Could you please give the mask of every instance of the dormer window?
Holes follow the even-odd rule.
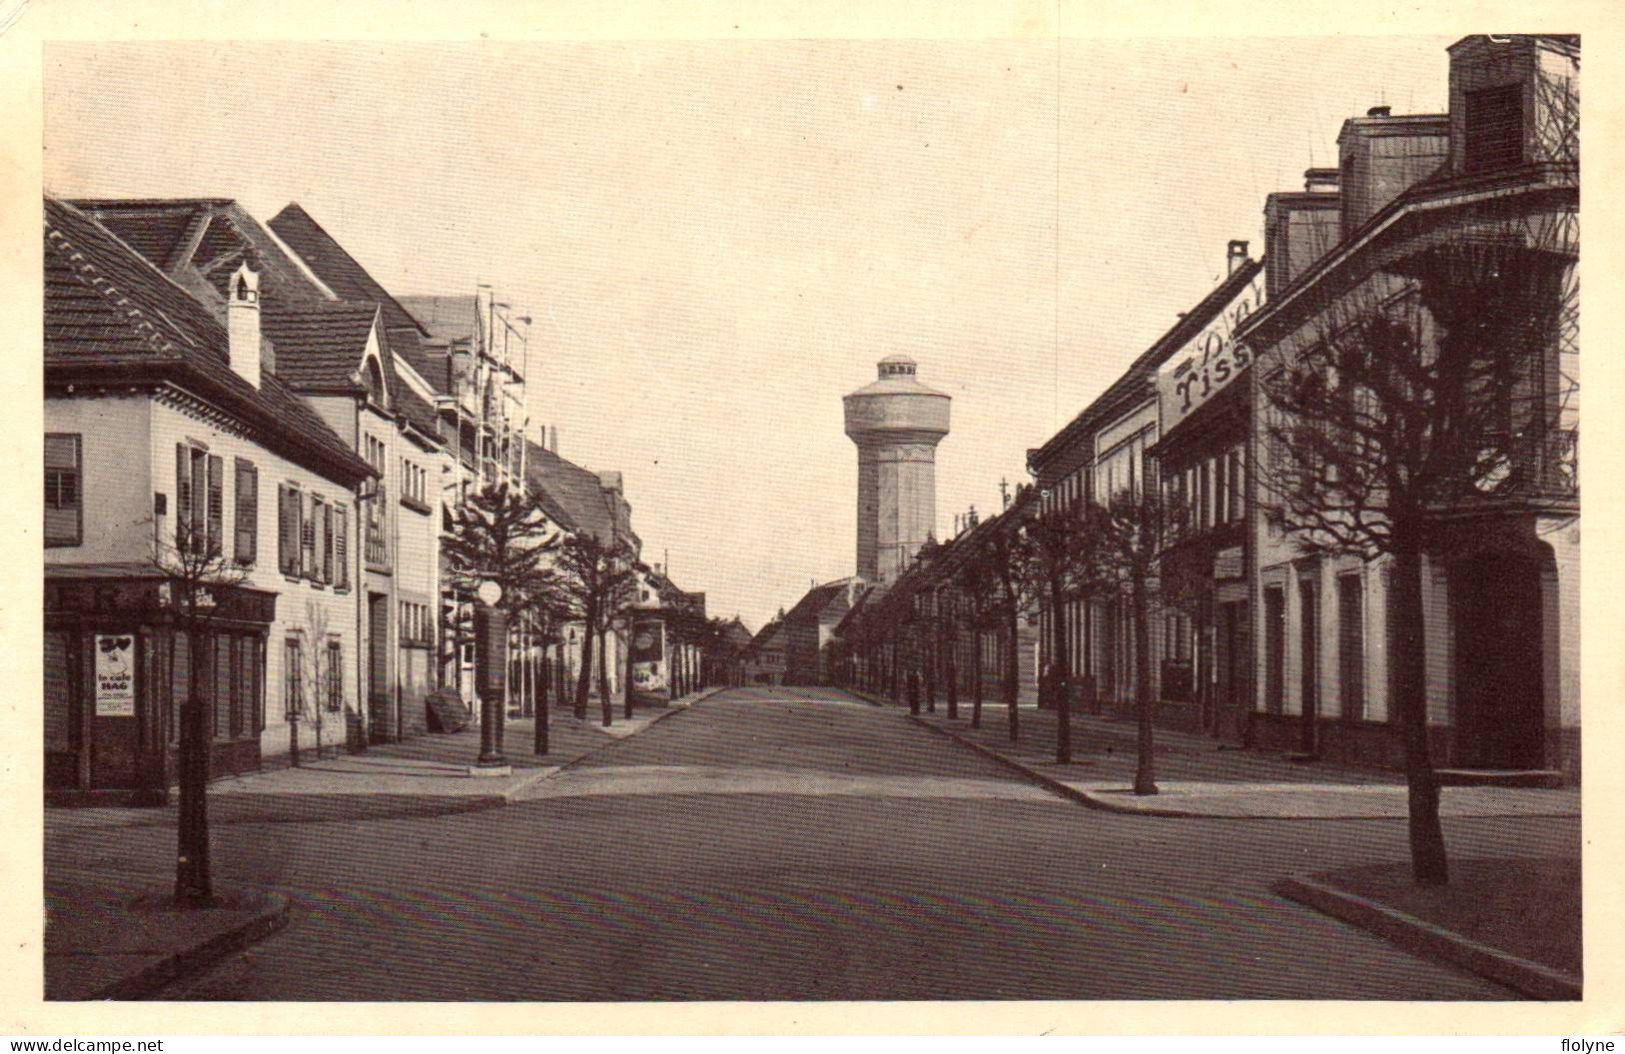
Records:
[[[251,288],[243,275],[239,274],[236,279],[235,286],[235,300],[254,304],[257,300],[257,290]]]
[[[1466,92],[1464,120],[1464,168],[1469,173],[1490,172],[1518,166],[1523,162],[1524,144],[1523,123],[1523,89],[1518,83]]]

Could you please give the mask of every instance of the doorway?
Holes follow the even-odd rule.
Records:
[[[1543,630],[1541,567],[1537,560],[1522,555],[1487,553],[1472,557],[1453,568],[1450,596],[1455,640],[1455,712],[1454,763],[1464,768],[1531,769],[1544,765]]]

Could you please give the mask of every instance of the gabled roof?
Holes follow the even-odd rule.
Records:
[[[295,387],[304,390],[359,391],[361,387],[355,378],[379,314],[376,305],[335,301],[304,305],[278,305],[273,301],[265,301],[262,313],[262,332],[275,344],[278,375]]]
[[[172,279],[198,296],[211,289],[223,303],[230,277],[244,262],[260,274],[262,299],[282,306],[335,300],[333,292],[271,232],[235,201],[225,198],[188,199],[89,199],[72,202]]]
[[[1075,443],[1090,435],[1130,405],[1150,397],[1154,392],[1156,371],[1164,362],[1204,329],[1219,312],[1259,274],[1263,266],[1262,260],[1247,259],[1135,360],[1122,375],[1054,436],[1029,454],[1029,465],[1034,466],[1060,456]]]
[[[431,338],[446,341],[471,340],[477,327],[478,300],[474,295],[408,295],[399,298],[400,303],[416,319]]]
[[[783,648],[783,622],[775,618],[762,628],[752,640],[752,646],[760,650],[767,650],[773,648]]]
[[[527,440],[526,463],[527,482],[541,497],[545,511],[567,531],[589,533],[601,540],[608,540],[616,534],[616,523],[601,482],[596,474],[565,459],[538,444]]]
[[[376,303],[382,311],[385,328],[392,331],[410,329],[423,336],[429,335],[414,317],[297,203],[289,203],[267,225],[301,257],[306,264],[341,298]]]
[[[815,586],[804,595],[784,618],[785,623],[809,620],[824,621],[826,617],[844,615],[849,606],[850,588],[851,579],[843,579]]]
[[[262,370],[258,389],[231,370],[226,329],[205,306],[100,224],[73,206],[48,197],[44,198],[45,366],[47,389],[71,384],[169,382],[213,403],[262,432],[265,446],[338,482],[351,484],[375,473],[276,374]]]

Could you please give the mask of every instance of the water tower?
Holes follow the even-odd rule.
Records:
[[[916,363],[904,355],[893,355],[879,361],[877,380],[844,397],[846,433],[858,447],[857,573],[869,581],[891,581],[911,562],[935,526],[935,447],[949,431],[950,396],[922,385],[916,378]]]

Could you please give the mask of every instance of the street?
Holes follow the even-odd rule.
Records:
[[[287,929],[163,993],[184,1000],[1136,999],[1145,998],[1503,999],[1515,994],[1459,970],[1419,959],[1376,938],[1270,894],[1267,883],[1285,874],[1405,857],[1404,820],[1271,821],[1166,819],[1102,813],[1052,795],[905,717],[827,689],[729,689],[538,784],[524,801],[486,812],[423,818],[217,826],[213,851],[220,883],[272,887],[294,898]],[[1446,832],[1455,856],[1494,855],[1515,840],[1520,852],[1578,852],[1578,820],[1448,819]],[[123,828],[84,867],[161,873],[173,850],[169,828]],[[67,851],[47,837],[47,868]]]

